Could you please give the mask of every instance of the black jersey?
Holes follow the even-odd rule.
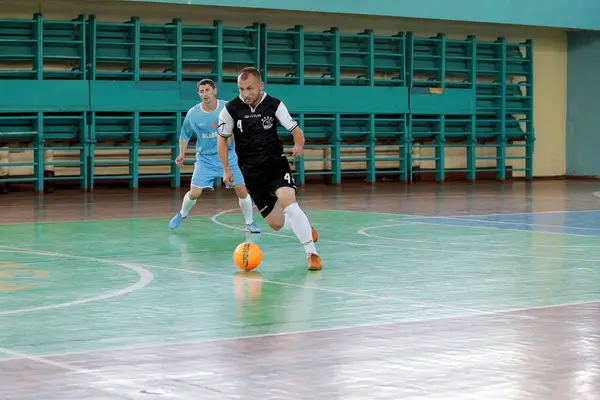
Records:
[[[284,153],[277,130],[277,122],[290,132],[298,126],[297,122],[292,118],[282,101],[263,92],[260,103],[254,108],[244,103],[242,99],[238,97],[228,102],[220,113],[218,133],[224,137],[234,136],[236,152],[238,156],[238,163],[242,172],[248,174],[259,173],[269,167],[270,163],[282,157]]]

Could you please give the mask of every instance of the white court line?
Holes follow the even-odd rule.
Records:
[[[53,309],[71,307],[77,305],[104,300],[111,298],[118,297],[135,291],[143,288],[153,281],[153,274],[149,271],[141,267],[128,263],[107,262],[106,260],[98,259],[89,259],[87,260],[115,265],[132,270],[139,275],[139,280],[134,284],[122,289],[112,292],[96,296],[73,301],[54,304],[43,306],[4,311],[0,311],[0,316],[14,315],[38,311],[45,311]],[[6,246],[0,246],[0,253],[16,253],[33,254],[49,256],[53,256],[59,258],[66,258],[59,253],[55,253],[17,249],[10,248]]]
[[[564,258],[545,256],[537,256],[518,254],[511,254],[504,252],[495,253],[476,250],[469,250],[468,255],[478,255],[496,257],[519,258],[562,261],[566,258],[570,261],[600,263],[600,259],[585,259],[569,257],[563,257]],[[426,223],[416,222],[396,222],[398,223],[372,226],[359,229],[356,233],[369,237],[386,240],[405,242],[411,243],[416,241],[410,239],[396,238],[377,235],[367,233],[367,231],[383,228],[401,226],[407,224],[418,224],[431,225]],[[449,249],[445,248],[441,249],[437,249],[426,247],[419,247],[411,246],[409,250],[417,250],[426,252],[443,253],[454,253],[464,255],[465,253],[465,249],[459,250]],[[469,229],[485,229],[480,227],[462,227]],[[496,229],[494,228],[486,228],[489,229]]]
[[[504,216],[538,215],[549,214],[561,214],[584,213],[596,212],[600,214],[600,210],[589,210],[567,211],[563,210],[559,211],[541,211],[533,212],[511,213],[504,213],[478,214],[463,214],[443,215],[439,215],[431,216],[433,215],[410,214],[371,211],[365,210],[340,210],[327,209],[327,211],[332,212],[374,214],[379,215],[398,216],[402,216],[424,218],[451,218],[474,217]],[[323,209],[318,211],[324,211]]]
[[[93,370],[72,365],[68,363],[51,360],[47,358],[49,356],[39,356],[27,354],[9,349],[0,347],[0,352],[13,358],[8,358],[0,359],[3,362],[9,361],[26,360],[52,366],[56,368],[68,371],[72,373],[91,376],[99,381],[92,382],[76,382],[77,385],[90,387],[93,390],[107,393],[113,396],[118,395],[119,398],[128,398],[132,400],[139,397],[131,397],[146,392],[151,392],[156,395],[163,394],[164,390],[143,388],[135,383],[138,382],[158,381],[164,379],[170,379],[170,377],[157,374],[143,379],[111,379],[100,372],[105,371],[110,372],[110,369]],[[120,386],[119,390],[114,386]]]
[[[326,292],[338,293],[347,295],[371,298],[380,300],[397,301],[403,303],[410,304],[426,308],[445,308],[454,311],[480,312],[485,310],[448,306],[443,304],[433,303],[391,296],[380,296],[362,292],[351,291],[340,289],[321,286],[310,286],[270,280],[262,278],[257,278],[245,277],[244,279],[252,281],[260,281],[264,283],[312,290]],[[126,265],[122,261],[96,259],[91,257],[71,255],[61,253],[49,252],[20,248],[15,248],[14,252],[19,252],[27,254],[42,255],[95,261],[96,260],[110,264],[121,265]],[[215,277],[231,280],[231,274],[224,274],[178,268],[139,263],[134,264],[141,269],[146,268],[152,268]],[[35,309],[46,309],[57,308],[61,305],[53,306],[39,307]],[[7,314],[17,314],[23,310],[6,311]],[[63,308],[78,302],[72,302],[63,304]],[[275,236],[281,236],[290,238],[289,236],[273,234]],[[80,300],[79,302],[90,302],[89,298],[87,301]],[[1,251],[12,251],[10,250],[0,250]],[[6,246],[0,246],[1,249]],[[238,229],[236,226],[232,228]],[[243,231],[243,228],[238,228]]]
[[[535,256],[515,254],[509,254],[505,252],[492,253],[492,252],[475,251],[469,250],[469,254],[474,254],[495,257],[500,257],[555,260],[556,261],[564,261],[564,258],[544,256]],[[384,237],[379,237],[365,233],[368,230],[377,229],[385,227],[400,226],[404,224],[416,224],[431,225],[420,222],[398,222],[393,224],[379,225],[360,229],[356,232],[364,236],[384,239],[411,242],[416,242],[411,239],[404,239]],[[374,247],[390,249],[390,245],[367,243],[351,242],[332,240],[324,240],[320,237],[319,242],[335,243],[353,246],[359,246]],[[443,253],[450,253],[465,254],[465,250],[440,249],[436,249],[428,247],[419,247],[411,246],[409,250],[418,250],[426,252]],[[211,219],[216,224],[235,230],[245,231],[245,229],[231,225],[218,221],[218,217],[227,213],[239,210],[237,209],[226,210],[214,215]],[[261,235],[268,235],[299,240],[294,236],[275,233],[263,232]],[[581,259],[568,257],[570,261],[600,263],[600,260],[592,259]],[[461,227],[468,229],[484,229],[483,227]],[[492,229],[498,232],[498,229],[486,227],[485,229]],[[591,236],[579,235],[574,235],[589,238]],[[514,230],[521,233],[529,231]],[[534,232],[543,234],[547,232]],[[503,232],[509,229],[502,229]],[[445,227],[448,225],[439,225]]]
[[[466,315],[493,315],[497,312],[470,308],[449,306],[441,304],[419,301],[389,296],[380,296],[359,292],[353,292],[339,289],[324,287],[315,287],[262,279],[250,278],[244,278],[250,280],[257,280],[267,283],[306,289],[372,298],[391,301],[397,301],[430,308],[445,308],[453,311],[468,312]],[[120,265],[125,263],[117,261],[81,256],[19,248],[10,248],[6,246],[0,246],[0,248],[6,249],[0,251],[13,252],[51,256],[102,262],[104,263]],[[230,275],[160,266],[143,264],[138,264],[135,266],[142,266],[148,268],[154,268],[223,278],[230,279]],[[39,357],[33,358],[23,353],[23,357],[17,358],[26,358],[36,361],[43,362],[44,359]],[[513,317],[521,319],[529,319],[534,317],[518,315]],[[276,234],[270,234],[274,236],[279,236],[296,239],[296,237]],[[0,362],[4,362],[17,359],[15,358],[0,359]],[[217,224],[229,227],[229,225],[216,221]],[[231,227],[233,229],[244,231],[244,228]],[[407,322],[414,321],[414,319],[402,319]],[[353,325],[346,328],[356,327],[362,325]],[[54,306],[45,306],[46,310]],[[230,212],[238,209],[233,209],[225,212]],[[111,350],[99,350],[102,351],[113,351]],[[17,355],[22,353],[13,352]],[[83,355],[88,352],[82,352]]]
[[[46,358],[47,357],[63,356],[81,354],[104,353],[114,351],[154,348],[164,348],[170,346],[199,344],[203,343],[228,341],[264,337],[271,337],[298,334],[304,334],[314,332],[321,332],[334,331],[348,329],[355,329],[368,326],[377,327],[387,326],[397,324],[403,324],[443,320],[470,318],[480,315],[496,315],[540,309],[545,309],[566,307],[581,304],[594,304],[599,302],[599,300],[592,301],[560,304],[554,305],[511,309],[496,311],[486,311],[464,315],[423,318],[405,319],[398,321],[394,321],[383,323],[363,324],[330,328],[325,328],[310,330],[275,333],[260,335],[256,335],[208,340],[192,341],[176,343],[128,347],[117,349],[107,349],[79,352],[50,354],[43,357],[29,355],[2,348],[0,348],[0,352],[15,357],[10,359],[2,359],[1,361],[9,361],[17,359],[27,359],[64,369],[72,372],[88,374],[97,377],[102,376],[93,371],[72,366],[68,364],[55,362]],[[114,261],[98,259],[92,259],[96,261],[108,263],[115,263]],[[228,226],[219,222],[216,218],[212,221],[221,225]],[[90,259],[92,258],[75,256],[81,259]],[[287,236],[274,234],[274,236]],[[38,252],[39,255],[46,252]]]
[[[585,237],[591,239],[598,237],[594,236],[572,233],[549,232],[543,231],[529,231],[517,229],[512,229],[504,228],[500,229],[481,226],[471,226],[451,225],[440,223],[435,223],[435,220],[443,219],[458,220],[462,220],[469,221],[468,217],[487,216],[520,215],[533,215],[529,213],[517,214],[498,214],[476,215],[435,216],[430,216],[407,214],[385,213],[366,211],[338,210],[328,210],[326,211],[353,213],[370,214],[403,217],[407,217],[404,219],[394,219],[393,221],[398,223],[427,225],[457,228],[480,229],[494,230],[499,232],[504,231],[527,233],[546,234],[551,235],[568,236]],[[433,222],[411,221],[412,218],[430,220]],[[484,220],[472,219],[473,221],[482,222],[489,222],[491,221]],[[391,219],[385,219],[386,223]],[[590,230],[594,228],[586,228]]]
[[[557,225],[540,225],[520,223],[514,223],[473,218],[469,217],[505,216],[516,215],[534,215],[537,213],[519,213],[466,215],[444,216],[429,216],[412,214],[386,213],[367,211],[343,210],[326,210],[330,212],[355,213],[362,214],[370,214],[401,217],[407,217],[404,219],[385,219],[384,222],[394,222],[398,224],[402,223],[457,228],[494,230],[499,233],[503,231],[513,232],[543,234],[565,236],[584,237],[590,239],[597,239],[599,236],[595,236],[573,233],[569,233],[538,231],[530,231],[519,229],[514,229],[504,228],[500,229],[482,226],[468,226],[452,225],[441,223],[435,223],[435,220],[443,219],[498,223],[499,224],[510,224],[555,227],[561,227]],[[594,245],[571,245],[567,246],[558,244],[531,244],[531,246],[540,247],[555,247],[559,246],[562,248],[598,248]],[[434,241],[420,241],[405,239],[403,240],[417,243],[437,243]],[[411,221],[412,218],[419,219],[431,220],[433,222]],[[590,228],[575,228],[577,229],[596,230],[600,233],[600,229]],[[436,242],[449,245],[453,245],[456,243],[440,242]],[[600,210],[589,210],[584,212],[600,212]],[[493,244],[501,247],[510,245]],[[536,214],[552,213],[556,212],[541,212]],[[464,243],[458,243],[457,245],[464,245]],[[556,213],[562,213],[557,211]]]
[[[427,318],[412,318],[382,323],[360,324],[330,328],[322,328],[310,330],[274,333],[259,335],[253,335],[225,338],[212,339],[174,343],[125,347],[114,349],[104,349],[80,352],[60,353],[48,354],[43,357],[62,356],[80,354],[100,353],[113,351],[130,350],[150,348],[158,348],[170,346],[226,341],[262,337],[267,337],[309,333],[314,332],[323,332],[372,326],[373,327],[409,323],[435,321],[442,320],[466,318],[488,315],[499,315],[541,309],[557,308],[583,304],[592,304],[600,302],[597,300],[592,301],[576,302],[534,307],[517,308],[494,311],[485,311],[483,310],[462,315],[442,316]],[[215,215],[211,218],[215,224],[238,230],[243,231],[245,229],[225,224],[217,220],[217,217],[231,211],[235,211],[238,209],[231,209]],[[381,245],[332,241],[327,241],[331,243],[336,243],[389,248],[389,245]],[[117,261],[98,259],[80,256],[62,255],[74,258],[93,260],[100,260],[107,263],[117,263]],[[266,232],[265,234],[290,238],[297,240],[296,237]],[[209,274],[201,271],[183,270],[180,271],[185,272],[204,274]],[[521,316],[517,316],[520,318],[537,318],[539,317]],[[146,266],[157,268],[164,269],[169,267],[151,266]],[[494,254],[486,253],[493,256],[503,255],[503,253]],[[14,360],[15,359],[1,359],[0,362]],[[600,262],[600,260],[582,260],[592,262]],[[546,257],[548,259],[563,260],[558,258]],[[445,250],[440,250],[436,252],[449,252]],[[222,276],[230,278],[227,274]],[[434,250],[425,248],[423,250]],[[30,250],[28,249],[18,249],[21,250]],[[532,256],[525,256],[528,258]]]
[[[0,222],[0,226],[7,225],[22,225],[37,224],[78,223],[94,221],[95,222],[123,220],[125,218],[82,218],[74,220],[33,221],[25,222]],[[317,195],[313,198],[309,193],[307,197],[303,199],[303,203],[317,203],[321,204],[325,201],[332,200],[336,200],[338,194]],[[146,217],[128,217],[127,220],[151,220],[171,218],[173,214],[166,214],[163,216],[159,215]],[[354,198],[363,199],[370,194],[356,193],[352,194],[341,194],[345,199]],[[377,194],[377,198],[388,197],[398,198],[398,193],[381,193]],[[410,199],[426,199],[438,197],[439,196],[422,195],[411,195]],[[147,204],[151,205],[157,202],[153,200],[136,200],[136,204],[140,205]],[[464,198],[464,195],[456,194],[444,195],[444,198]],[[489,194],[482,194],[477,197],[498,197],[497,195]],[[209,215],[190,215],[189,218],[206,217]],[[70,205],[77,206],[81,202],[74,202],[61,205]],[[118,203],[130,204],[130,200],[126,200]],[[105,195],[107,197],[113,195]]]
[[[562,214],[585,213],[596,212],[600,213],[600,210],[585,210],[567,211],[565,210],[547,211],[523,212],[519,213],[502,213],[480,214],[475,214],[455,215],[445,216],[448,217],[478,217],[497,216],[516,215],[514,216],[525,215],[532,215],[555,214]]]
[[[216,214],[211,217],[211,221],[216,224],[222,226],[226,228],[240,231],[245,232],[245,228],[235,226],[231,225],[218,221],[218,217],[231,212],[240,210],[237,208],[223,211]],[[352,242],[332,240],[324,240],[319,237],[319,242],[324,242],[342,244],[354,246],[371,247],[377,247],[389,249],[389,246],[383,245],[362,243],[358,242]],[[288,235],[280,233],[264,232],[264,231],[259,235],[266,235],[270,236],[281,237],[291,239],[298,241],[297,237],[294,235]]]
[[[2,353],[10,356],[13,358],[4,359],[0,359],[0,360],[4,361],[9,360],[14,360],[25,359],[49,365],[54,366],[58,368],[67,370],[72,372],[91,375],[97,378],[104,379],[104,377],[91,370],[83,368],[72,366],[69,364],[64,363],[46,359],[45,356],[38,356],[26,354],[8,349],[0,347],[0,353]]]
[[[401,326],[407,324],[435,322],[449,320],[459,320],[480,317],[502,315],[540,310],[556,309],[581,305],[592,305],[600,303],[600,300],[592,300],[540,306],[507,309],[490,312],[481,312],[477,313],[453,315],[418,318],[406,318],[394,321],[365,323],[325,328],[319,328],[303,330],[230,337],[187,341],[168,343],[127,346],[109,349],[102,349],[74,352],[49,353],[39,357],[49,358],[50,357],[62,357],[82,355],[90,355],[100,353],[104,353],[151,349],[158,349],[179,346],[187,346],[261,338],[287,336],[302,334],[306,334],[365,328],[373,328],[397,325]],[[0,363],[5,362],[15,361],[23,359],[29,359],[29,356],[21,357],[17,355],[22,353],[14,352],[14,358],[0,358]],[[530,319],[540,319],[543,317],[535,316],[525,316]]]
[[[390,222],[398,226],[402,224],[413,224],[447,228],[458,228],[483,229],[492,230],[498,232],[497,234],[483,235],[477,235],[476,240],[487,237],[496,239],[500,238],[505,239],[507,235],[502,235],[503,231],[511,232],[532,233],[549,233],[547,232],[530,231],[515,229],[498,229],[489,227],[477,226],[458,226],[443,224],[429,223],[417,221],[411,221],[409,217],[407,220],[397,219],[385,219],[384,222]],[[569,249],[582,249],[591,248],[598,249],[598,244],[594,245],[588,245],[584,244],[578,245],[566,245],[559,243],[542,244],[536,243],[526,243],[527,247],[545,247]],[[442,240],[427,240],[419,241],[411,239],[402,239],[404,241],[408,241],[418,243],[424,243],[446,245],[456,246],[467,245],[472,246],[472,243],[462,242],[450,242]],[[514,235],[509,238],[513,243],[486,243],[485,247],[515,248],[518,243],[514,243]],[[572,236],[583,237],[594,239],[598,237],[586,235],[574,235]],[[558,234],[564,236],[570,236],[566,235]],[[549,234],[555,234],[551,232]],[[401,238],[396,239],[401,240]]]
[[[596,231],[600,233],[600,228],[593,228],[559,225],[542,224],[521,222],[514,222],[493,220],[489,220],[481,218],[473,218],[470,216],[463,216],[465,217],[456,216],[448,217],[441,216],[437,217],[424,217],[424,219],[448,219],[458,221],[464,220],[464,221],[487,222],[494,224],[516,225],[520,225],[534,227],[560,228],[564,228],[578,230]]]
[[[395,222],[400,223],[429,225],[456,228],[485,229],[492,229],[500,232],[503,231],[530,233],[554,235],[584,237],[592,239],[600,237],[598,236],[574,233],[543,231],[505,228],[495,228],[487,226],[480,226],[456,225],[446,224],[438,220],[443,220],[443,219],[456,221],[487,222],[491,224],[506,225],[519,225],[535,227],[544,227],[561,228],[557,225],[545,225],[537,224],[515,223],[499,221],[490,221],[482,219],[455,217],[417,217],[416,219],[425,220],[423,221],[416,221],[412,218],[400,219],[396,219]],[[600,229],[590,228],[577,228],[598,231],[600,234]]]
[[[507,216],[515,216],[528,215],[533,216],[539,214],[561,214],[591,212],[596,212],[600,213],[600,210],[566,211],[553,211],[525,213],[515,213],[485,214],[445,215],[431,216],[412,214],[390,213],[367,211],[345,210],[326,210],[330,212],[355,213],[380,215],[402,217],[406,217],[407,221],[393,220],[395,222],[402,222],[408,224],[416,224],[441,226],[457,228],[482,229],[502,231],[543,234],[565,236],[584,237],[592,239],[597,237],[594,236],[572,233],[549,232],[543,231],[528,231],[520,229],[514,229],[504,228],[500,229],[482,226],[472,227],[467,226],[451,225],[440,223],[435,223],[434,220],[445,219],[451,219],[482,222],[495,222],[497,221],[480,220],[472,217]],[[416,221],[410,221],[411,218],[432,220],[431,223]],[[569,246],[575,248],[594,247],[596,246]],[[552,245],[542,245],[537,244],[538,247],[554,246]],[[585,229],[595,230],[594,228],[578,228]],[[550,227],[557,227],[559,226],[547,225]],[[498,221],[499,224],[504,223],[503,221]],[[391,219],[385,219],[387,223]]]

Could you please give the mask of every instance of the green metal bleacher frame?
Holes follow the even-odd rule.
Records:
[[[32,182],[39,192],[52,180],[75,180],[85,189],[91,189],[102,180],[124,180],[134,189],[145,179],[164,179],[177,188],[184,174],[172,163],[178,151],[178,135],[185,112],[198,101],[194,82],[211,77],[218,85],[220,99],[236,96],[235,79],[240,68],[252,65],[262,70],[268,91],[283,98],[305,132],[307,154],[293,162],[297,182],[304,183],[312,176],[325,175],[335,184],[356,175],[370,183],[385,177],[411,182],[431,173],[437,181],[445,181],[449,173],[460,173],[473,182],[484,172],[493,172],[498,180],[506,179],[508,171],[522,171],[527,180],[532,178],[534,141],[533,116],[533,42],[509,43],[501,37],[494,41],[479,41],[473,36],[454,40],[441,33],[434,37],[420,37],[409,32],[384,37],[369,28],[357,33],[342,32],[335,27],[319,32],[306,31],[302,24],[280,31],[258,23],[244,27],[230,27],[217,20],[210,26],[189,26],[176,19],[160,24],[146,24],[137,17],[121,22],[105,22],[92,15],[78,17],[70,21],[51,21],[36,13],[31,20],[0,20],[0,90],[5,96],[0,101],[0,153],[34,152],[30,161],[0,162],[0,168],[22,166],[33,171],[32,175],[0,177],[0,182]],[[465,149],[462,167],[447,167],[447,151],[456,148]],[[48,152],[69,152],[71,159],[47,159]],[[64,167],[75,172],[58,176],[48,171]],[[292,147],[290,134],[280,132],[286,148]]]
[[[533,175],[534,132],[533,127],[533,45],[531,39],[521,43],[507,43],[503,37],[492,42],[478,41],[472,35],[463,40],[449,40],[443,33],[431,38],[421,38],[408,33],[410,86],[446,89],[470,89],[474,91],[476,103],[474,118],[465,118],[462,129],[466,134],[449,146],[466,146],[466,179],[475,180],[478,173],[493,172],[498,180],[505,180],[510,161],[523,162],[523,167],[510,166],[513,172],[523,171],[526,179],[531,179]],[[445,154],[442,150],[449,148],[447,142],[448,133],[447,129],[441,137],[434,134],[430,141],[437,154]],[[440,171],[444,163],[437,157],[433,157],[440,165],[429,171],[436,174],[438,181],[445,175]],[[477,161],[493,161],[494,167],[477,167]],[[495,155],[477,155],[480,151],[488,148],[495,149]],[[521,154],[507,154],[521,148]],[[464,172],[455,168],[454,172]],[[444,122],[438,118],[438,124]],[[414,118],[415,111],[411,109]]]

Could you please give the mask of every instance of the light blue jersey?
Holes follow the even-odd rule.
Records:
[[[222,100],[218,100],[217,108],[212,112],[207,112],[203,110],[200,103],[190,109],[185,118],[181,129],[180,140],[189,141],[195,135],[197,139],[196,148],[196,161],[203,161],[220,163],[217,152],[217,139],[218,135],[217,131],[218,121],[218,117],[226,102]],[[235,152],[233,141],[229,146],[229,160],[232,161],[232,156],[237,164],[237,156]]]
[[[219,99],[217,107],[214,112],[207,112],[202,109],[200,103],[189,110],[182,125],[180,140],[188,141],[195,135],[197,139],[196,148],[196,159],[194,171],[192,177],[191,185],[200,188],[213,189],[214,180],[223,176],[223,168],[218,156],[217,147],[218,132],[217,134],[218,117],[226,102]],[[229,164],[234,179],[232,187],[243,183],[244,179],[238,165],[238,158],[235,152],[235,146],[233,142],[229,146],[228,156]]]

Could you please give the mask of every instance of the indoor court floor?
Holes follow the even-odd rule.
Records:
[[[540,181],[503,183],[379,184],[309,185],[299,192],[300,203],[319,232],[317,247],[323,257],[323,271],[308,271],[302,247],[293,234],[273,233],[256,212],[263,234],[247,234],[233,192],[222,189],[204,195],[177,232],[168,229],[169,218],[179,209],[185,188],[175,192],[164,188],[120,189],[100,189],[88,194],[66,189],[40,197],[28,192],[10,193],[0,199],[0,400],[141,399],[243,400],[388,399],[567,400],[600,398],[600,211],[599,182]],[[263,262],[255,271],[243,272],[233,264],[232,250],[249,237],[263,250]]]

